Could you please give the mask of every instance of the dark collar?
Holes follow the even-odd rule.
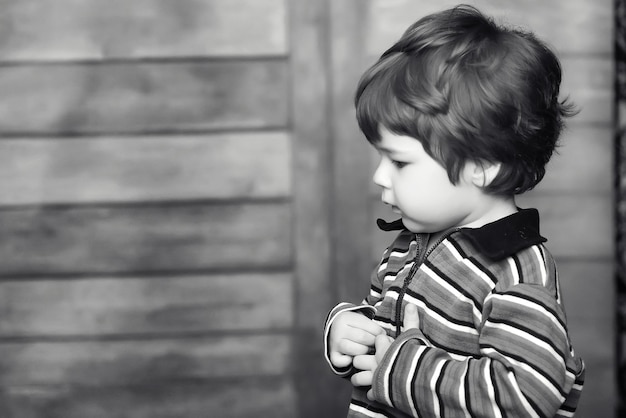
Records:
[[[478,228],[461,228],[458,232],[468,239],[481,253],[493,260],[501,260],[531,246],[548,241],[539,234],[539,215],[537,209],[520,209],[518,212]],[[389,223],[379,218],[377,222],[379,228],[385,231],[402,230],[406,229],[400,219]]]

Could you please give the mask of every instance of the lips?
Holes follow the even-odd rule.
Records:
[[[381,199],[384,204],[390,206],[393,212],[397,214],[401,214],[401,212],[399,208],[393,204],[386,200],[385,199]]]

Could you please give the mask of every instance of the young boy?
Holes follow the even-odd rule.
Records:
[[[348,417],[571,417],[575,411],[584,381],[584,365],[571,348],[554,260],[543,244],[537,210],[517,208],[513,197],[534,187],[543,177],[563,125],[563,118],[574,114],[572,105],[558,99],[562,68],[554,54],[529,32],[501,27],[472,7],[461,6],[425,17],[417,22],[361,77],[356,94],[356,113],[361,130],[382,156],[373,181],[382,188],[382,198],[401,218],[394,222],[378,221],[382,229],[400,231],[372,275],[370,292],[361,306],[341,302],[329,313],[325,330],[326,357],[334,372],[351,379],[354,389]]]

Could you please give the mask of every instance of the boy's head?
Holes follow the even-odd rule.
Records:
[[[546,45],[530,33],[500,26],[470,6],[460,6],[422,18],[408,28],[399,41],[384,53],[378,61],[363,74],[358,86],[355,100],[358,125],[372,144],[380,142],[381,127],[397,135],[413,137],[420,141],[426,152],[445,168],[452,183],[456,183],[466,163],[499,165],[498,174],[483,188],[488,194],[510,196],[532,189],[543,177],[546,165],[552,154],[563,126],[563,118],[574,113],[572,105],[558,99],[562,68],[558,60]]]

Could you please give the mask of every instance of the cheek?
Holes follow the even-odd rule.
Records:
[[[422,179],[419,175],[415,175],[415,173],[405,172],[407,173],[396,173],[393,179],[393,192],[398,200],[407,202],[418,201],[424,196],[431,194],[431,183],[426,179]]]
[[[394,188],[397,194],[402,194],[404,198],[414,200],[425,200],[436,201],[449,199],[456,195],[458,187],[452,184],[449,179],[447,173],[444,169],[435,168],[428,170],[413,170],[397,175],[395,182]]]

